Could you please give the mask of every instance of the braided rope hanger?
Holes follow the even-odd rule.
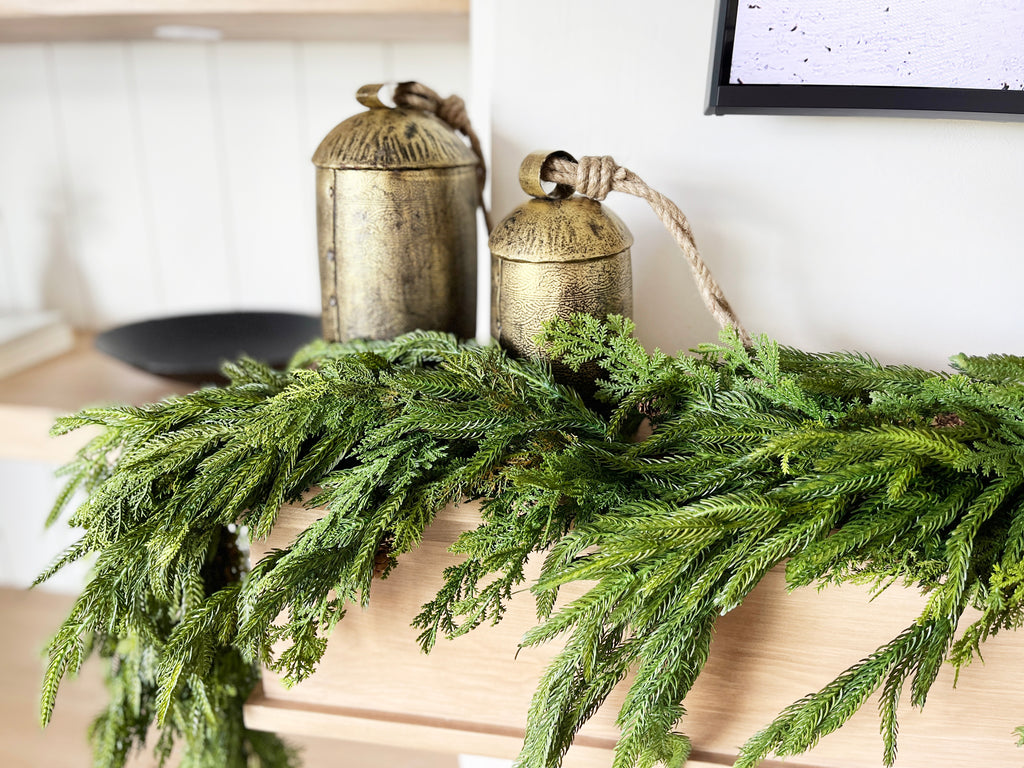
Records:
[[[393,99],[397,106],[425,111],[434,114],[454,130],[466,136],[474,153],[479,161],[476,169],[477,181],[477,203],[482,211],[488,233],[492,228],[491,215],[485,204],[483,194],[487,176],[486,166],[481,143],[470,122],[464,100],[460,97],[454,94],[444,98],[430,88],[420,83],[412,81],[396,84]]]
[[[564,153],[551,153],[541,168],[541,180],[572,186],[581,195],[599,201],[604,200],[611,191],[623,192],[646,200],[659,218],[673,236],[686,258],[694,280],[708,311],[722,327],[732,326],[746,346],[751,346],[751,337],[740,322],[700,254],[687,218],[672,201],[648,185],[632,171],[616,164],[611,156],[585,156],[576,161],[567,158]]]
[[[616,164],[611,156],[583,156],[577,162],[567,158],[564,153],[552,153],[542,167],[541,176],[542,180],[570,186],[583,196],[602,202],[611,191],[620,191],[646,200],[676,241],[685,256],[693,278],[707,310],[722,328],[731,326],[746,346],[751,346],[751,337],[742,324],[700,254],[687,217],[671,200],[649,186],[635,172]],[[466,136],[477,159],[477,202],[482,211],[488,232],[493,229],[490,212],[485,204],[483,195],[487,172],[481,144],[470,122],[463,99],[456,95],[443,98],[427,86],[414,81],[399,83],[395,88],[394,101],[399,106],[426,111],[436,115],[454,130]]]

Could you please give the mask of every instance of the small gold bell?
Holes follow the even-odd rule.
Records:
[[[541,171],[547,158],[557,157],[575,161],[568,153],[543,151],[527,155],[520,168],[520,186],[534,198],[520,205],[493,229],[489,242],[492,259],[492,335],[503,347],[521,356],[537,356],[540,352],[533,339],[553,316],[566,317],[579,311],[601,317],[611,314],[632,316],[632,282],[630,253],[633,237],[621,219],[599,202],[573,194],[573,187],[561,183],[548,193],[541,182]]]
[[[355,96],[368,110],[345,120],[329,132],[315,152],[318,232],[324,338],[335,342],[358,338],[384,339],[417,329],[446,330],[465,338],[475,335],[477,158],[450,127],[434,115],[417,109],[389,108],[381,98],[382,85],[366,85]]]

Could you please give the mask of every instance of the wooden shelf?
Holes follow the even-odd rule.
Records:
[[[389,578],[376,584],[369,609],[352,608],[332,634],[322,665],[313,677],[288,690],[273,673],[264,673],[263,686],[249,701],[245,714],[251,727],[303,734],[330,732],[340,738],[511,758],[519,748],[531,695],[556,646],[515,652],[519,638],[535,621],[532,597],[526,592],[514,598],[503,622],[496,627],[482,627],[452,642],[441,640],[429,657],[420,654],[410,623],[421,605],[437,594],[442,568],[455,561],[446,548],[459,532],[478,523],[475,505],[446,509],[426,532],[420,549],[407,555]],[[853,586],[786,593],[782,569],[771,572],[740,607],[720,620],[707,667],[685,702],[688,713],[679,727],[693,738],[695,765],[732,765],[737,747],[790,703],[819,688],[912,623],[925,601],[918,592],[893,586],[872,601],[866,588]],[[1024,720],[1018,694],[1024,682],[1024,633],[1008,632],[985,643],[985,658],[962,671],[954,692],[952,667],[942,670],[923,712],[902,706],[899,766],[1009,765],[1021,763],[1012,730]],[[872,700],[840,730],[824,738],[811,753],[788,758],[784,764],[825,768],[875,768],[882,763],[876,700]],[[618,733],[614,719],[626,693],[622,685],[579,733],[565,766],[608,766]],[[323,511],[285,506],[269,539],[253,549],[253,559],[288,544]],[[783,766],[770,760],[763,766]]]
[[[0,42],[18,42],[76,40],[153,39],[158,28],[164,28],[163,36],[172,35],[182,27],[202,28],[216,39],[249,39],[462,41],[468,39],[468,0],[237,0],[64,0],[0,0]]]
[[[86,429],[58,439],[49,438],[49,430],[57,415],[76,411],[89,405],[119,403],[138,405],[159,400],[173,394],[181,394],[193,390],[193,386],[142,372],[105,355],[94,349],[92,336],[79,335],[73,351],[0,380],[0,458],[60,462],[67,461],[89,436]]]
[[[70,610],[74,597],[35,590],[31,591],[0,588],[0,612],[4,617],[0,630],[0,678],[5,682],[0,689],[0,739],[4,768],[28,768],[36,766],[51,768],[80,768],[91,764],[91,755],[87,740],[87,728],[109,698],[103,680],[103,666],[96,657],[88,660],[79,676],[63,683],[51,725],[45,730],[40,729],[38,719],[40,685],[45,667],[40,651]],[[341,755],[345,766],[396,765],[405,768],[457,768],[457,759],[423,751],[338,742],[322,738],[291,738],[287,740],[302,748],[303,768],[326,768],[338,765]],[[132,754],[127,768],[157,768],[158,760],[146,751]],[[179,761],[173,757],[169,764],[177,765]]]

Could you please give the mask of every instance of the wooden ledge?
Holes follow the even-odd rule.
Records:
[[[420,653],[410,621],[439,588],[443,568],[455,561],[446,549],[459,532],[477,523],[476,504],[448,508],[426,532],[421,548],[403,557],[393,575],[376,585],[369,609],[352,608],[334,631],[320,669],[309,679],[288,690],[273,673],[265,673],[263,688],[245,708],[250,727],[297,734],[328,733],[351,740],[511,758],[518,753],[530,698],[542,672],[557,650],[554,646],[516,651],[518,640],[535,621],[533,600],[526,591],[513,598],[505,619],[496,627],[484,626],[452,642],[441,640],[429,657]],[[925,601],[916,591],[893,587],[872,600],[866,588],[851,586],[786,593],[783,570],[777,568],[763,580],[741,607],[720,619],[707,666],[685,702],[688,713],[679,727],[694,740],[696,765],[731,765],[738,747],[791,702],[825,685],[847,668],[898,634],[913,621]],[[985,643],[985,658],[962,671],[956,692],[952,689],[953,669],[948,666],[939,676],[923,712],[902,708],[898,766],[1019,764],[1024,754],[1016,747],[1013,729],[1024,722],[1019,692],[1024,686],[1024,634],[1006,633]],[[876,768],[882,761],[876,701],[871,700],[849,723],[805,755],[788,758],[784,764],[825,768]],[[626,690],[622,685],[582,730],[565,766],[609,765],[618,732],[614,720]],[[272,536],[252,549],[255,560],[272,548],[285,547],[323,511],[285,506]]]

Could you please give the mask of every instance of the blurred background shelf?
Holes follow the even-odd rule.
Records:
[[[58,463],[65,462],[90,435],[84,430],[59,438],[49,438],[49,430],[58,414],[74,412],[87,405],[121,403],[137,405],[156,401],[173,394],[181,394],[194,390],[194,386],[142,372],[109,357],[95,349],[92,335],[80,334],[71,352],[7,377],[0,379],[0,458],[43,461]]]
[[[194,39],[211,41],[221,39],[258,40],[377,40],[460,41],[468,39],[468,0],[260,0],[139,0],[0,0],[0,42],[136,39],[189,36],[189,28]]]
[[[79,677],[65,682],[50,726],[44,731],[38,724],[39,686],[45,666],[40,651],[71,608],[73,596],[0,587],[0,610],[6,619],[0,625],[0,676],[5,681],[0,693],[0,753],[5,768],[80,768],[91,764],[90,749],[86,739],[87,727],[107,701],[102,678],[102,664],[95,658],[88,660]],[[302,749],[304,768],[390,765],[405,768],[458,768],[455,756],[417,750],[377,746],[319,738],[288,736],[287,741]],[[129,768],[156,768],[158,762],[148,753],[134,754],[128,764]]]

